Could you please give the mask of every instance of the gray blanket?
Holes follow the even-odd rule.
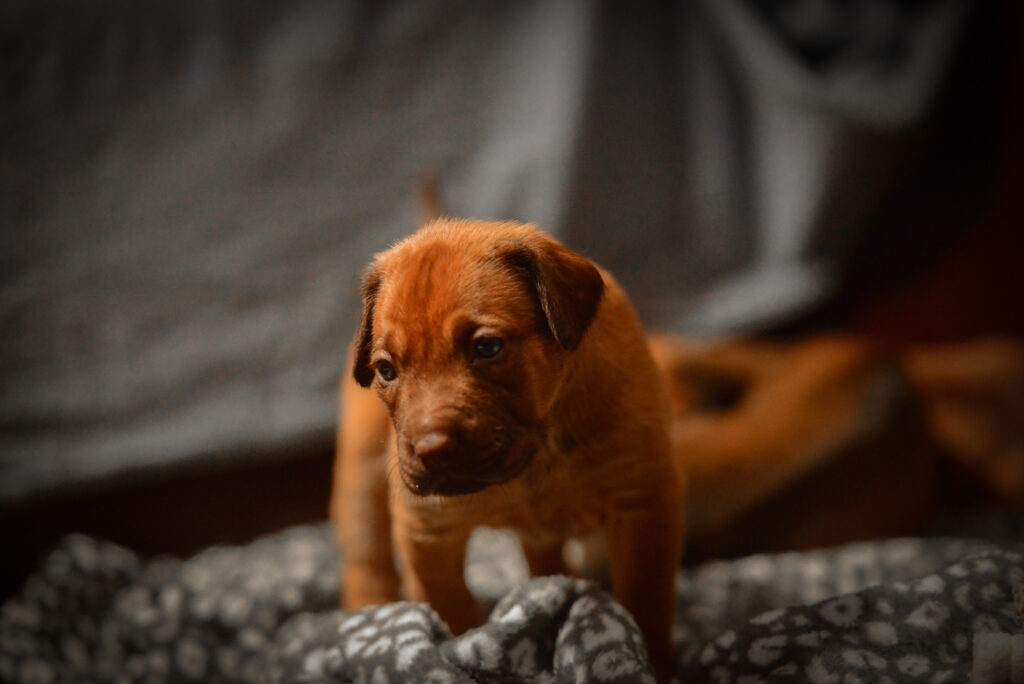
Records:
[[[456,638],[425,604],[401,602],[350,613],[337,609],[339,558],[327,526],[294,528],[240,547],[213,547],[188,560],[139,558],[126,549],[82,536],[70,536],[50,554],[20,592],[0,609],[0,680],[16,682],[95,681],[354,681],[359,682],[588,681],[633,682],[651,680],[642,638],[629,614],[596,584],[559,576],[526,580],[524,564],[512,538],[500,532],[481,530],[472,541],[466,579],[481,602],[496,603],[486,624]],[[756,556],[679,571],[674,634],[678,678],[682,681],[871,681],[966,682],[1008,681],[1015,661],[1019,667],[1024,613],[1024,545],[936,538],[890,540],[809,552]]]

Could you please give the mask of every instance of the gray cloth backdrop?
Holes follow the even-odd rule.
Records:
[[[0,503],[24,500],[50,490],[156,466],[243,457],[330,433],[336,420],[335,384],[358,311],[357,274],[373,253],[417,226],[416,179],[428,168],[439,173],[452,214],[535,221],[620,276],[649,324],[704,335],[752,328],[790,316],[831,295],[878,199],[906,174],[961,35],[966,3],[954,0],[841,2],[722,0],[626,8],[584,1],[300,2],[75,2],[5,2],[0,10],[0,137]]]

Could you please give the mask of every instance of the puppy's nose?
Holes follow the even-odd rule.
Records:
[[[429,467],[446,456],[451,454],[456,450],[457,442],[455,435],[447,431],[437,430],[425,434],[417,438],[413,444],[413,453],[425,466]]]

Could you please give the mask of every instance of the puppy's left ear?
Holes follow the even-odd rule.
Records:
[[[381,281],[380,273],[372,266],[364,273],[362,285],[362,293],[363,307],[359,325],[354,342],[354,353],[353,375],[359,385],[365,388],[371,385],[375,375],[370,363],[371,350],[373,335],[373,318],[377,294]]]
[[[512,239],[499,246],[499,257],[524,274],[534,290],[553,338],[568,352],[576,349],[597,312],[604,289],[604,283],[599,271],[591,262],[542,233],[535,239]]]

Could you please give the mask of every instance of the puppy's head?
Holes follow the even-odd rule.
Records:
[[[440,219],[378,256],[365,275],[363,286],[364,307],[355,342],[354,376],[361,386],[373,386],[390,410],[397,438],[397,470],[407,488],[415,494],[459,495],[513,479],[527,468],[546,434],[546,416],[557,398],[567,355],[577,348],[597,311],[604,285],[596,266],[529,225]]]

